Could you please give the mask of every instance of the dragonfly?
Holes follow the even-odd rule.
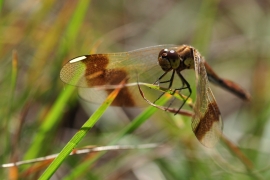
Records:
[[[223,124],[220,111],[212,91],[209,85],[209,81],[227,90],[244,100],[250,100],[250,95],[238,85],[232,81],[224,79],[218,76],[197,50],[191,46],[187,45],[157,45],[126,52],[99,54],[95,54],[85,55],[73,58],[61,68],[60,77],[64,83],[79,87],[79,93],[82,98],[95,103],[101,103],[112,90],[118,87],[123,80],[126,80],[126,84],[122,88],[112,105],[126,107],[142,106],[145,102],[141,96],[137,86],[138,82],[150,83],[161,87],[165,85],[165,89],[172,90],[171,92],[176,93],[186,90],[188,94],[179,107],[179,112],[192,93],[189,83],[181,73],[185,70],[192,69],[195,71],[196,91],[196,98],[194,108],[194,113],[191,124],[193,132],[201,144],[207,147],[214,147],[219,140],[222,134]],[[164,93],[157,95],[153,95],[159,99]],[[76,77],[76,81],[73,81],[74,77]]]

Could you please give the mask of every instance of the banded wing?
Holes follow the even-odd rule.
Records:
[[[223,124],[220,112],[212,92],[209,85],[207,74],[204,64],[204,60],[203,59],[197,50],[193,49],[194,55],[194,62],[196,78],[196,86],[197,92],[196,97],[195,110],[194,108],[195,113],[192,122],[192,128],[197,138],[204,146],[209,147],[214,147],[219,140],[220,136],[222,132]]]
[[[127,80],[125,87],[120,92],[113,105],[118,106],[128,106],[126,107],[139,106],[146,103],[141,99],[137,88],[137,81],[142,82],[151,83],[155,82],[162,72],[158,63],[158,55],[160,50],[166,48],[176,48],[176,45],[158,45],[127,52],[103,54],[94,54],[81,56],[71,60],[61,69],[60,76],[62,81],[68,84],[80,87],[79,92],[80,96],[85,100],[97,103],[101,103],[114,88],[116,88],[123,79]],[[73,77],[77,77],[78,81],[73,81]],[[102,89],[106,91],[97,91],[97,89]]]

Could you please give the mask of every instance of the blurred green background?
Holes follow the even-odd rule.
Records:
[[[198,49],[217,73],[222,77],[235,81],[252,95],[252,101],[248,103],[215,86],[211,86],[221,111],[224,122],[224,134],[232,142],[236,144],[252,164],[241,161],[234,151],[219,143],[215,151],[205,148],[197,141],[190,127],[190,118],[171,114],[159,110],[145,123],[134,132],[120,140],[117,144],[167,143],[164,147],[147,150],[123,150],[108,152],[89,167],[79,167],[83,163],[93,157],[88,155],[79,155],[67,158],[54,175],[53,179],[106,179],[110,180],[123,179],[140,180],[153,179],[157,180],[176,179],[270,179],[269,141],[270,135],[270,80],[270,0],[250,0],[228,1],[209,0],[201,1],[151,0],[137,1],[128,0],[122,1],[75,0],[57,1],[12,0],[8,1],[1,0],[0,5],[0,112],[0,141],[2,145],[0,149],[0,164],[39,157],[59,152],[98,106],[80,101],[75,89],[67,87],[59,78],[59,73],[64,63],[74,57],[96,51],[100,53],[127,51],[159,44],[188,44]],[[124,110],[118,107],[111,107],[78,146],[93,145],[106,146],[141,111],[137,109]],[[47,166],[32,164],[17,167],[18,169],[1,169],[0,179],[37,179]]]

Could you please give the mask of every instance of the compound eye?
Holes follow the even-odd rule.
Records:
[[[169,60],[170,61],[173,63],[176,63],[174,62],[179,61],[179,55],[177,54],[178,53],[173,50],[171,50],[167,53],[167,57]]]
[[[168,56],[169,50],[167,49],[162,49],[159,54],[158,58],[159,64],[164,71],[168,71],[172,69],[171,66],[170,62],[168,58]]]
[[[159,64],[164,71],[168,71],[172,69],[176,69],[179,68],[181,61],[179,56],[177,52],[173,50],[164,49],[160,51],[159,56]]]
[[[169,59],[167,58],[168,54],[164,52],[165,53],[162,53],[161,57],[164,59]]]
[[[169,50],[167,49],[162,49],[160,52],[158,57],[161,58],[167,59],[168,54]]]

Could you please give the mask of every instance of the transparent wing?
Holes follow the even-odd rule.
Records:
[[[206,71],[204,65],[204,61],[199,52],[194,49],[194,65],[196,77],[196,85],[197,91],[195,109],[194,108],[195,114],[192,121],[192,128],[197,138],[204,146],[209,147],[213,147],[217,143],[222,132],[223,125],[220,112],[212,92],[210,88]]]
[[[150,80],[154,78],[153,82],[157,78],[157,74],[162,74],[162,70],[158,65],[158,55],[160,50],[166,48],[172,48],[177,46],[175,45],[160,45],[158,46],[154,46],[127,52],[116,53],[102,54],[96,54],[86,55],[75,58],[71,60],[61,69],[60,76],[61,80],[66,83],[72,85],[80,87],[97,88],[95,87],[109,88],[107,89],[116,88],[112,85],[118,85],[123,79],[128,78],[128,84],[136,83],[138,78],[140,82],[154,83]],[[75,76],[78,81],[73,80]]]
[[[120,92],[116,99],[114,100],[113,105],[130,107],[137,106],[145,106],[146,104],[140,97],[137,87],[137,82],[154,83],[159,78],[163,71],[158,64],[158,55],[161,49],[169,48],[173,49],[178,47],[175,45],[161,45],[157,46],[154,46],[127,52],[103,54],[94,54],[81,56],[71,60],[61,69],[60,76],[62,81],[68,84],[80,87],[78,92],[83,99],[96,103],[101,103],[107,96],[124,78],[127,82]]]

